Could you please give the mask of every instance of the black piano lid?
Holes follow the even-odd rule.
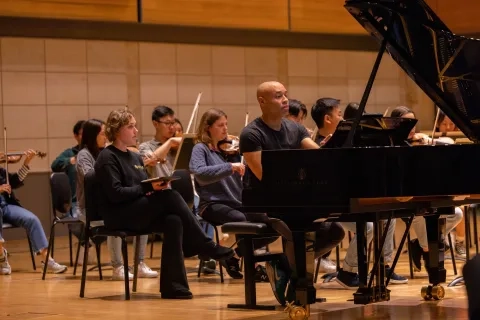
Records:
[[[387,41],[386,50],[397,63],[456,125],[470,140],[480,142],[480,40],[468,38],[453,34],[427,4],[422,0],[346,0],[345,7],[356,20],[375,38],[381,43],[385,37]]]

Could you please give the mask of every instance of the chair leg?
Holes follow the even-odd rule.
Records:
[[[455,277],[457,275],[457,271],[455,258],[454,249],[452,244],[452,240],[451,233],[448,233],[448,240],[450,248],[451,257],[453,266],[454,273]]]
[[[129,279],[128,259],[128,251],[126,238],[122,237],[122,250],[124,266],[124,274],[125,294],[125,300],[130,300]]]
[[[73,247],[72,242],[72,233],[69,229],[68,235],[69,233],[69,251],[70,263],[70,267],[74,266],[73,265],[73,258],[72,245]],[[80,240],[79,241],[80,243]]]
[[[73,274],[75,277],[78,264],[78,260],[81,246],[81,241],[79,241],[77,247],[77,248],[75,261]],[[86,251],[86,247],[89,246],[88,241],[87,240],[84,245]],[[84,259],[84,264],[88,264],[87,263]]]
[[[87,268],[87,263],[85,263],[88,259],[89,247],[87,244],[85,247],[84,254],[84,264],[83,262],[82,269],[81,286],[80,293],[80,297],[83,298],[84,296],[86,280]],[[85,228],[84,230],[85,236],[84,235],[85,243],[89,243],[90,236],[89,231]],[[77,258],[78,256],[78,251],[77,253]]]
[[[219,261],[219,268],[221,283],[224,283],[223,268],[221,263]],[[216,239],[217,244],[220,244],[219,235],[219,231],[217,226],[214,226]]]
[[[100,280],[103,280],[103,277],[101,265],[101,245],[97,243],[95,243],[96,252],[97,258],[97,265],[99,273]],[[84,264],[87,264],[87,261],[84,261]]]
[[[42,280],[45,280],[46,273],[50,254],[52,254],[52,258],[53,258],[54,238],[56,222],[54,221],[52,224],[51,229],[49,243],[47,250],[47,254],[44,263],[43,273],[42,276]]]
[[[136,236],[135,246],[134,251],[134,272],[133,287],[132,291],[135,292],[137,291],[137,287],[138,271],[139,260],[140,242],[140,236]]]
[[[155,234],[152,234],[151,242],[150,247],[150,259],[154,258],[153,257],[154,243],[155,238]]]
[[[316,283],[318,278],[318,276],[320,265],[321,258],[320,256],[317,260],[317,262],[315,270],[314,283]]]
[[[337,245],[336,250],[336,259],[337,271],[341,270],[340,269],[340,247],[341,246]]]
[[[28,231],[27,233],[27,239],[28,241],[30,254],[33,268],[34,271],[36,271],[36,268],[35,255],[33,251],[33,250],[30,237],[29,236]]]

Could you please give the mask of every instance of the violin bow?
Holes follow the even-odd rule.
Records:
[[[198,110],[199,105],[201,97],[203,93],[201,92],[200,92],[197,97],[196,103],[195,104],[190,118],[189,123],[188,125],[185,133],[189,133],[191,128],[194,117],[195,117],[195,123],[196,121],[196,117]]]
[[[9,184],[9,175],[8,166],[7,145],[7,129],[8,128],[4,127],[4,151],[5,161],[6,179],[6,184]]]

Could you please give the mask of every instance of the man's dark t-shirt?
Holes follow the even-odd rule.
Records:
[[[259,117],[248,124],[242,131],[240,135],[240,141],[239,145],[240,153],[251,152],[266,150],[297,149],[301,149],[301,141],[310,136],[304,126],[287,119],[282,119],[281,127],[278,131],[271,128]],[[245,187],[251,187],[261,183],[249,168],[247,167],[243,181]]]

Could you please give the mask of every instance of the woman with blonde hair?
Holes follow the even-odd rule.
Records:
[[[146,234],[159,232],[163,232],[164,238],[162,249],[160,284],[161,297],[165,299],[189,299],[193,297],[188,285],[183,257],[191,257],[197,255],[202,255],[216,260],[227,259],[233,256],[233,250],[216,244],[206,236],[197,220],[179,193],[171,189],[168,182],[159,181],[147,182],[147,175],[141,155],[128,150],[128,146],[135,144],[138,132],[134,115],[128,110],[120,109],[111,112],[107,120],[105,134],[112,144],[100,152],[94,167],[98,184],[99,213],[103,218],[106,227],[113,230],[127,230]]]

